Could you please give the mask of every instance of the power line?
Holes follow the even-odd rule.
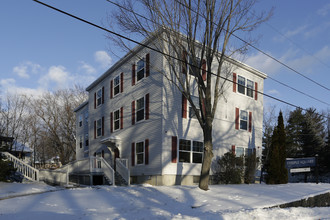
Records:
[[[329,106],[330,104],[330,103],[328,103],[312,96],[293,87],[285,83],[275,79],[275,78],[268,76],[268,78],[283,86],[284,86],[299,93],[306,96],[319,102]],[[142,15],[119,4],[111,0],[105,0],[112,4],[120,8],[136,15],[157,25],[161,26],[161,25],[154,21]],[[176,0],[178,3],[182,5],[182,3],[181,3]],[[245,42],[247,41],[242,40],[243,42],[247,43],[249,42]],[[196,12],[191,9],[194,13],[198,13]],[[232,35],[236,37],[234,34]],[[185,7],[189,8],[186,6],[185,6]]]
[[[280,64],[284,66],[290,70],[301,76],[319,86],[329,91],[330,91],[330,89],[323,85],[308,77],[296,70],[291,67],[278,59],[268,54],[262,50],[253,45],[240,37],[233,33],[230,33],[239,40],[243,42],[261,53],[266,56],[272,59]],[[175,0],[176,2],[189,9],[195,13],[201,16],[203,16],[198,12],[187,6],[177,0]],[[223,29],[224,31],[228,32],[227,30]],[[218,25],[214,23],[215,22],[211,22],[213,23],[216,25]]]
[[[40,0],[32,0],[47,7],[66,15],[70,17],[72,17],[78,20],[110,33],[127,40],[132,42],[149,49],[168,57],[177,60],[181,62],[185,62],[184,61],[178,58],[171,55],[165,53],[142,43],[136,41],[130,38],[124,36],[115,32],[109,30],[93,23],[64,11],[47,4],[39,1]],[[306,111],[308,110],[301,107],[283,100],[253,89],[253,91],[254,91],[262,95],[270,98],[283,103],[290,106]],[[208,70],[206,71],[217,77],[219,77],[230,82],[235,83],[234,81],[227,78],[221,76],[217,76],[217,75]],[[200,67],[196,67],[194,68],[198,68]],[[192,64],[189,65],[193,66]]]

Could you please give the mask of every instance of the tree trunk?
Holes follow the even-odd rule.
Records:
[[[206,125],[203,130],[204,138],[204,153],[202,166],[199,184],[199,188],[203,190],[208,190],[209,176],[210,169],[213,156],[213,152],[212,131],[212,124],[210,125]]]

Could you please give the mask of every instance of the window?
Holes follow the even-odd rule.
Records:
[[[196,63],[194,66],[191,56],[189,56],[188,59],[187,69],[190,75],[196,75],[193,73],[198,73],[201,71],[198,68],[200,64],[201,61],[200,58],[194,58],[196,59]]]
[[[191,148],[190,144],[191,146],[191,142],[190,140],[186,140],[180,139],[179,142],[179,162],[190,163],[190,155],[191,149],[189,148]]]
[[[144,78],[145,68],[145,61],[144,59],[140,59],[137,63],[137,82]]]
[[[144,110],[145,108],[144,103],[145,105],[144,101],[144,97],[141,98],[136,101],[136,120],[137,122],[144,119]]]
[[[203,153],[203,144],[202,142],[194,141],[193,142],[193,163],[202,163]]]
[[[247,130],[248,119],[248,115],[247,111],[241,110],[240,113],[240,129],[245,130]]]
[[[96,127],[96,131],[97,137],[100,137],[102,134],[102,121],[100,118],[98,121],[97,119]]]
[[[186,163],[202,163],[203,155],[203,144],[202,142],[180,139],[179,142],[179,162]]]
[[[102,89],[99,89],[96,94],[96,99],[97,101],[96,100],[97,106],[98,106],[102,104]]]
[[[144,142],[139,142],[137,143],[136,144],[136,164],[144,164]]]
[[[89,136],[87,132],[85,135],[85,146],[88,146],[89,144]]]
[[[192,101],[196,107],[198,111],[200,110],[199,107],[200,107],[199,102],[199,97],[195,96],[191,96]],[[196,118],[196,114],[191,106],[189,108],[189,117],[192,118]]]
[[[253,82],[251,80],[247,80],[247,96],[254,98],[253,97],[253,88],[254,90],[253,86]]]
[[[120,77],[118,74],[118,76],[114,78],[114,92],[113,90],[114,95],[117,95],[120,91]]]
[[[82,127],[83,121],[83,117],[81,113],[79,116],[79,127]]]
[[[114,130],[118,130],[120,127],[120,110],[118,110],[114,112],[114,123],[113,121],[114,125],[112,126],[114,126]]]
[[[83,140],[82,141],[82,136],[80,136],[79,139],[79,144],[80,148],[82,148],[82,144]]]
[[[243,147],[236,147],[235,154],[236,152],[236,157],[244,156],[244,151],[245,151]]]
[[[242,94],[245,94],[245,78],[241,76],[238,76],[238,92]]]

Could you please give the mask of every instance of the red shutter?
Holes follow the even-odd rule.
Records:
[[[134,166],[135,164],[135,145],[134,141],[131,145],[131,166]]]
[[[124,75],[123,71],[120,75],[120,87],[121,91],[119,92],[123,93],[124,89],[123,84],[124,86]]]
[[[101,134],[102,132],[102,136],[104,136],[104,117],[102,117],[102,128],[101,126],[102,129]]]
[[[232,145],[232,151],[233,155],[236,155],[235,149],[235,145]]]
[[[111,133],[113,133],[113,112],[111,112],[110,115],[110,125]]]
[[[259,83],[255,82],[255,100],[258,100],[258,84]]]
[[[121,107],[120,110],[120,129],[123,129],[123,107]]]
[[[204,58],[202,61],[202,77],[205,82],[206,79],[206,75],[207,77],[206,70],[206,61]]]
[[[233,92],[236,92],[237,78],[237,77],[236,73],[233,73]]]
[[[113,80],[111,80],[110,85],[110,99],[114,98],[113,97]]]
[[[102,104],[104,104],[104,87],[102,87]]]
[[[186,97],[182,94],[182,118],[187,118],[187,101]]]
[[[145,111],[145,118],[146,120],[149,119],[149,94],[150,93],[146,94],[145,99],[146,99],[145,104],[146,105],[145,108],[146,108]]]
[[[171,162],[173,163],[177,163],[177,136],[172,136],[172,152],[171,150],[172,154],[172,157]]]
[[[249,112],[249,119],[248,124],[249,122],[248,126],[249,128],[249,132],[252,132],[252,112]]]
[[[147,78],[150,74],[150,54],[148,54],[150,53],[146,54],[146,76]]]
[[[132,111],[132,125],[136,124],[135,123],[135,101],[132,101],[131,109]]]
[[[96,121],[94,121],[94,139],[96,139]]]
[[[94,93],[94,109],[96,109],[96,93]]]
[[[135,64],[133,64],[132,67],[132,86],[136,85],[135,84]]]
[[[239,108],[236,108],[235,115],[235,129],[237,129],[238,131],[239,127]]]
[[[147,165],[149,162],[149,139],[146,139],[145,142],[145,164]]]

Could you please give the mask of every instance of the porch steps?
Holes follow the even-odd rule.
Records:
[[[115,174],[115,185],[118,186],[127,186],[128,184],[122,176],[116,171]]]

